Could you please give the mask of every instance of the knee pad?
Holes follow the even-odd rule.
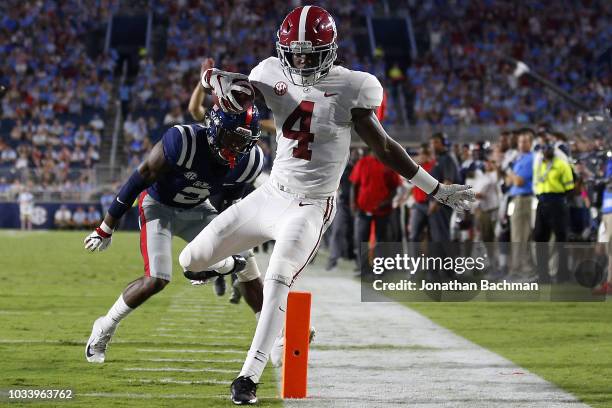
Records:
[[[258,266],[251,250],[244,252],[250,252],[251,255],[247,257],[245,256],[247,264],[245,269],[242,271],[237,273],[238,281],[241,282],[248,282],[256,279],[261,276]],[[241,252],[242,257],[243,256]]]

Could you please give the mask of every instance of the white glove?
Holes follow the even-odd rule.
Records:
[[[204,71],[201,78],[201,83],[204,88],[208,90],[212,90],[214,94],[218,97],[220,107],[226,112],[235,114],[243,112],[244,110],[240,103],[237,101],[231,91],[238,91],[254,97],[254,89],[249,81],[248,76],[242,74],[223,71],[216,68],[211,68]]]
[[[97,227],[93,232],[86,237],[84,241],[85,249],[91,252],[97,251],[103,251],[107,249],[110,245],[112,240],[112,232],[110,233],[105,232],[101,227]]]
[[[475,201],[475,193],[470,186],[454,184],[452,185],[447,185],[440,183],[438,190],[433,196],[437,201],[450,207],[458,213],[462,213],[470,209],[470,203]]]

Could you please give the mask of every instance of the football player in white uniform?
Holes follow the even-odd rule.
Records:
[[[467,186],[441,184],[414,162],[400,145],[388,136],[375,115],[375,109],[381,104],[383,90],[378,80],[369,73],[353,71],[334,64],[337,49],[335,21],[327,11],[317,6],[303,6],[295,9],[286,16],[278,31],[277,56],[263,61],[252,70],[248,79],[273,114],[276,128],[277,149],[270,180],[248,196],[219,215],[181,252],[179,260],[185,271],[202,270],[228,256],[270,240],[277,240],[264,281],[264,298],[262,310],[252,343],[242,370],[231,386],[232,401],[236,404],[252,404],[256,402],[257,383],[268,360],[273,344],[283,325],[287,296],[291,286],[315,254],[324,233],[335,215],[335,193],[348,158],[352,128],[364,140],[381,161],[442,203],[463,212],[474,199],[474,192]],[[230,111],[244,109],[237,101],[233,89],[246,77],[213,69],[202,75],[202,85],[218,97],[223,108]]]

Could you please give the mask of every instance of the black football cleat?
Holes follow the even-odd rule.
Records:
[[[243,256],[239,255],[233,255],[232,257],[234,260],[234,266],[232,270],[224,275],[237,273],[242,271],[246,269],[247,263],[247,261]]]
[[[248,377],[240,376],[233,381],[231,385],[231,398],[232,402],[236,405],[251,405],[257,403],[257,399],[256,395],[257,385]]]
[[[214,270],[207,270],[196,272],[187,270],[183,272],[185,277],[190,280],[193,280],[207,282],[211,279],[216,277],[228,275],[233,273],[237,273],[242,271],[246,268],[247,262],[245,258],[240,255],[233,255],[232,257],[234,260],[234,266],[231,271],[224,273],[220,273]]]

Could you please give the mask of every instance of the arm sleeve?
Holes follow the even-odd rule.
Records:
[[[354,108],[359,108],[374,109],[381,106],[383,98],[383,89],[380,83],[376,77],[370,74],[366,74],[366,77],[362,83],[356,101]]]

